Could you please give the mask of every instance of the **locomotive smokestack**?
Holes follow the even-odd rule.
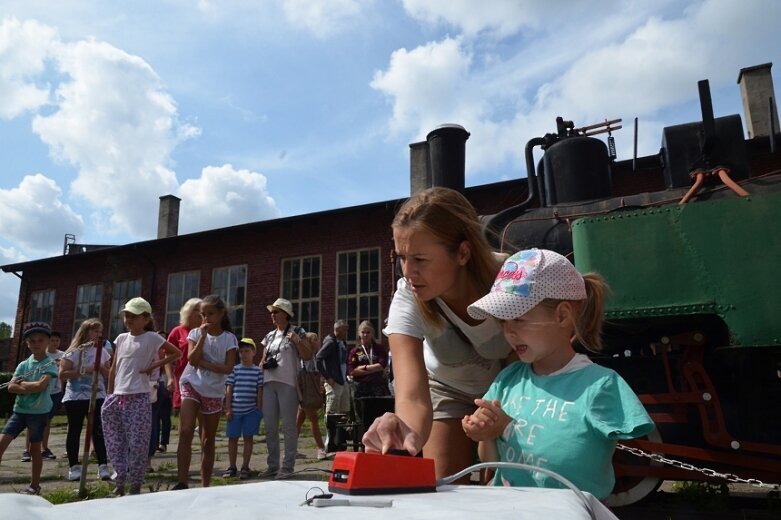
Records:
[[[448,124],[437,127],[426,136],[429,150],[429,160],[432,186],[439,186],[451,188],[458,191],[463,192],[465,187],[465,143],[470,135],[462,126],[455,124]]]

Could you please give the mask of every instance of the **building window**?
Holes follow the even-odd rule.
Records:
[[[184,303],[191,298],[199,297],[200,271],[183,272],[170,274],[168,278],[168,287],[164,331],[169,332],[180,323],[180,310]]]
[[[108,339],[112,340],[125,331],[123,320],[119,313],[127,301],[134,297],[141,296],[141,279],[130,280],[115,282],[113,288],[111,304],[111,324]]]
[[[350,326],[349,337],[352,342],[356,336],[358,324],[364,320],[370,321],[379,334],[381,324],[380,309],[380,269],[379,264],[380,248],[362,250],[339,253],[337,260],[337,310],[336,319],[341,319],[346,321]]]
[[[102,284],[78,285],[77,292],[73,332],[75,334],[82,322],[89,318],[101,318],[102,296]]]
[[[240,339],[243,335],[244,329],[246,286],[247,269],[246,265],[218,268],[213,271],[212,288],[212,292],[220,296],[229,308],[229,317],[235,335]]]
[[[321,258],[318,256],[284,259],[282,268],[281,293],[282,297],[291,301],[295,315],[294,322],[308,331],[320,334],[320,310]]]
[[[55,294],[55,290],[51,289],[50,290],[34,291],[31,296],[31,305],[28,320],[29,322],[38,321],[46,322],[52,326]]]

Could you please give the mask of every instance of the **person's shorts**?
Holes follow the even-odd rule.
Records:
[[[428,378],[429,386],[433,409],[433,420],[454,419],[461,419],[466,415],[472,415],[476,409],[474,400],[483,396],[481,395],[474,395],[462,392],[430,377]]]
[[[182,400],[192,400],[198,402],[200,405],[200,414],[208,415],[222,412],[223,406],[223,397],[216,398],[204,397],[193,388],[188,382],[185,382],[180,384],[180,391]]]
[[[227,422],[226,435],[229,438],[234,438],[258,435],[259,433],[260,422],[262,418],[262,413],[257,409],[241,414],[234,414],[231,420]]]
[[[49,420],[50,415],[48,412],[43,414],[27,414],[14,412],[9,419],[2,431],[3,434],[9,435],[15,438],[27,427],[29,434],[29,441],[32,443],[42,442],[44,431]]]
[[[49,415],[49,421],[56,415],[59,410],[65,392],[60,392],[55,394],[51,394],[51,398],[53,403],[51,411]]]

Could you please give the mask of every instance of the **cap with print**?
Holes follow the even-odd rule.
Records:
[[[567,300],[581,300],[587,298],[584,279],[568,259],[554,251],[537,249],[522,250],[508,258],[504,263],[489,293],[472,304],[467,309],[470,316],[476,319],[484,319],[490,316],[505,320],[514,319],[525,314],[546,299]]]
[[[35,333],[42,333],[51,338],[51,329],[48,323],[44,322],[30,322],[25,324],[24,325],[22,331],[22,339],[25,340],[30,336]]]

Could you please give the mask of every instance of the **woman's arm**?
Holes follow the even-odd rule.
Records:
[[[390,334],[389,342],[393,357],[395,380],[395,414],[387,413],[370,427],[363,439],[367,451],[381,452],[385,453],[390,449],[405,449],[411,454],[418,454],[429,437],[433,421],[433,412],[428,383],[428,378],[423,356],[423,343],[421,339],[401,334]]]

